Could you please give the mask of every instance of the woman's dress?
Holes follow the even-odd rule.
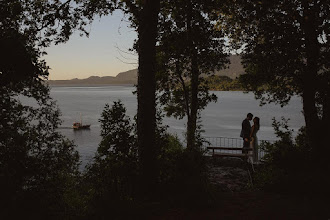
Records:
[[[258,162],[259,158],[258,151],[259,147],[258,144],[258,140],[257,135],[256,135],[259,129],[254,127],[254,125],[253,125],[251,139],[250,146],[253,150],[252,157],[254,162]]]

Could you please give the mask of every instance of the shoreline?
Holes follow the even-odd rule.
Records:
[[[49,87],[99,87],[116,86],[120,86],[133,87],[137,85],[133,84],[48,84]],[[219,90],[211,89],[208,91],[224,91],[241,92],[250,92],[252,91],[236,90]]]
[[[122,86],[133,87],[136,85],[132,84],[48,84],[49,87],[99,87],[116,86]]]

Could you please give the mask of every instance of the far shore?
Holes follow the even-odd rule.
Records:
[[[118,86],[133,87],[137,85],[132,84],[49,84],[50,87],[101,87],[114,86]],[[242,90],[219,90],[211,89],[208,91],[226,91],[245,92]]]
[[[121,86],[132,87],[136,85],[132,84],[49,84],[50,87],[98,87],[115,86]]]

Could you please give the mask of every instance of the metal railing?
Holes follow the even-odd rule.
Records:
[[[206,140],[203,143],[203,148],[206,150],[208,146],[215,147],[226,147],[237,148],[237,152],[236,150],[217,150],[218,152],[227,153],[237,153],[242,152],[243,143],[243,139],[241,138],[220,137],[202,137]],[[260,160],[264,157],[265,153],[265,152],[260,149],[260,147],[259,146],[258,153],[259,160]],[[261,142],[266,141],[271,143],[275,141],[267,140],[258,140],[258,145],[260,146]]]

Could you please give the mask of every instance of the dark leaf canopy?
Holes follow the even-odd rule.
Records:
[[[330,14],[329,1],[325,0],[319,1],[290,0],[270,1],[242,1],[238,0],[220,14],[219,27],[223,28],[232,39],[234,46],[243,46],[244,50],[243,58],[245,67],[248,74],[243,76],[241,80],[245,83],[247,89],[255,91],[258,98],[263,97],[263,101],[275,101],[283,104],[287,103],[292,95],[296,94],[301,95],[304,89],[303,76],[306,72],[310,71],[307,66],[311,62],[317,64],[317,74],[315,78],[308,83],[318,85],[316,89],[325,90],[329,86],[329,60]],[[262,96],[266,94],[271,96]]]

